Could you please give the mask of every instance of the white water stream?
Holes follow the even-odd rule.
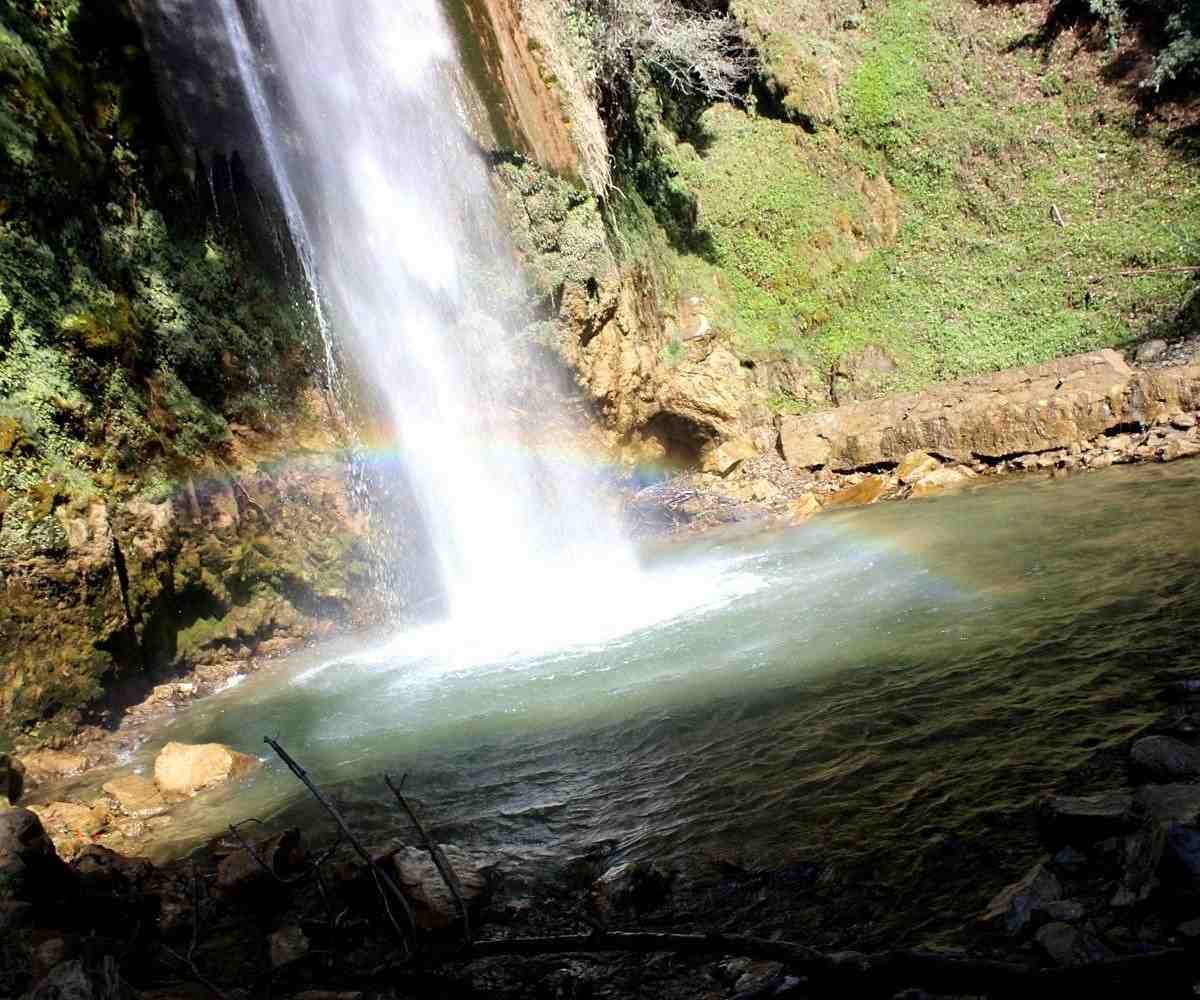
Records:
[[[597,482],[585,467],[548,460],[524,437],[513,414],[520,411],[535,427],[557,418],[548,403],[516,394],[535,359],[513,330],[505,329],[490,304],[518,283],[494,214],[487,172],[467,137],[453,82],[458,52],[437,0],[252,0],[245,22],[237,0],[218,0],[238,70],[326,332],[350,363],[368,383],[387,437],[416,496],[426,525],[457,642],[486,639],[503,647],[612,634],[644,621],[656,588],[646,583],[613,514],[597,496]]]

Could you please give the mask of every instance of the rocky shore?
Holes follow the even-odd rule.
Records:
[[[1117,351],[1105,350],[934,387],[924,392],[850,404],[836,409],[777,417],[774,433],[728,440],[704,454],[701,470],[643,490],[629,501],[635,520],[644,525],[703,528],[731,521],[768,518],[795,523],[827,510],[897,499],[925,497],[1007,475],[1037,472],[1056,476],[1138,462],[1165,462],[1200,455],[1200,342],[1141,352],[1142,362],[1130,363]]]
[[[1120,750],[1101,751],[1065,779],[1030,817],[1046,853],[1008,887],[999,873],[978,863],[986,844],[941,850],[937,879],[969,878],[995,895],[982,912],[965,912],[960,898],[922,898],[876,922],[879,877],[812,862],[754,871],[711,859],[688,867],[620,859],[607,847],[550,865],[507,852],[443,843],[441,852],[457,879],[454,891],[438,871],[421,834],[397,809],[394,840],[364,845],[374,864],[368,869],[332,830],[277,830],[220,838],[190,858],[163,865],[63,834],[63,827],[97,821],[59,806],[21,808],[19,766],[0,765],[0,786],[17,803],[0,813],[0,993],[34,1000],[56,998],[293,996],[313,1000],[379,997],[717,998],[859,996],[866,997],[1125,996],[1136,986],[1161,997],[1192,995],[1200,936],[1200,682],[1192,677],[1167,677],[1163,717]],[[153,778],[125,777],[104,786],[111,811],[146,823],[165,815],[170,803],[238,779],[257,763],[220,747],[171,744],[156,761]],[[400,943],[380,903],[380,879],[394,886],[413,915]]]

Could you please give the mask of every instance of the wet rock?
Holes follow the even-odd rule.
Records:
[[[146,818],[158,815],[166,811],[168,806],[155,783],[149,779],[139,775],[127,775],[105,783],[101,788],[112,800],[116,809],[126,816],[133,818]]]
[[[630,909],[644,910],[658,906],[666,900],[670,893],[672,877],[656,865],[630,862],[614,866],[602,874],[591,887],[590,902],[595,911],[604,919],[610,918],[619,911]]]
[[[822,510],[822,505],[815,495],[811,493],[806,493],[789,502],[787,506],[787,516],[792,523],[799,523],[807,520]]]
[[[873,503],[880,499],[887,491],[891,485],[890,479],[882,475],[866,475],[859,483],[844,488],[832,494],[824,499],[824,507],[856,506]]]
[[[0,754],[0,808],[16,804],[21,797],[24,785],[25,769],[22,763],[17,759],[7,754]]]
[[[1167,341],[1155,338],[1138,345],[1135,355],[1135,361],[1141,364],[1152,362],[1157,360],[1165,354],[1168,348]]]
[[[734,990],[739,994],[761,991],[781,979],[783,968],[782,963],[770,961],[745,961],[740,967],[733,984]]]
[[[163,795],[169,797],[190,797],[205,789],[231,779],[241,777],[258,765],[257,759],[230,749],[220,744],[186,744],[171,742],[166,745],[156,758],[154,766],[154,781]]]
[[[52,843],[35,812],[17,807],[0,812],[0,899],[36,900],[49,887],[53,886],[61,877],[63,868]]]
[[[270,935],[268,940],[270,959],[273,968],[279,968],[297,961],[304,957],[309,952],[309,942],[300,927],[294,925],[279,929]]]
[[[1087,844],[1127,831],[1136,824],[1133,796],[1125,792],[1105,792],[1079,796],[1053,796],[1045,802],[1042,808],[1043,825],[1047,836],[1052,842],[1062,844]]]
[[[708,451],[702,458],[701,467],[702,471],[724,476],[745,460],[755,457],[757,450],[752,442],[744,437],[727,441]]]
[[[1121,850],[1122,876],[1110,903],[1117,908],[1136,905],[1148,899],[1159,886],[1158,871],[1163,859],[1166,840],[1166,827],[1160,823],[1152,823],[1125,838]]]
[[[1043,864],[1038,864],[1022,879],[998,893],[989,904],[981,918],[981,922],[986,926],[1012,934],[1017,934],[1028,926],[1036,913],[1043,909],[1046,904],[1062,898],[1062,888],[1060,882]]]
[[[427,930],[441,930],[453,926],[459,919],[457,905],[427,851],[405,846],[394,854],[392,860],[399,885],[412,905],[417,926]],[[465,850],[455,845],[439,845],[458,877],[465,903],[470,907],[482,904],[490,893],[490,875],[495,866],[489,858]]]
[[[1034,935],[1037,944],[1050,960],[1060,967],[1074,967],[1112,957],[1112,952],[1094,935],[1063,922],[1055,921],[1045,925]]]
[[[1164,822],[1178,822],[1186,824],[1195,824],[1200,822],[1200,785],[1172,783],[1168,784],[1142,786],[1135,791],[1134,799],[1137,804],[1150,818]]]
[[[300,830],[293,828],[274,836],[261,840],[253,846],[263,865],[245,849],[238,850],[221,861],[217,870],[217,887],[225,892],[235,894],[258,890],[275,884],[272,875],[285,880],[296,875],[302,871],[307,860],[307,855]]]
[[[1200,776],[1200,750],[1171,737],[1165,736],[1149,736],[1136,741],[1131,751],[1131,758],[1135,766],[1144,773],[1154,778],[1167,781]]]
[[[910,485],[923,477],[939,468],[941,463],[926,452],[917,450],[910,452],[903,457],[895,471],[898,480],[905,485]]]

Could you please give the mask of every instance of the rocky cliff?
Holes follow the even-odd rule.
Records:
[[[366,572],[363,525],[345,492],[339,435],[313,371],[318,353],[307,305],[286,280],[284,251],[270,239],[271,221],[234,161],[199,163],[186,158],[164,119],[138,25],[124,0],[0,3],[0,372],[0,744],[24,730],[45,739],[77,722],[79,710],[116,691],[132,696],[157,673],[268,650],[351,618],[350,591]]]

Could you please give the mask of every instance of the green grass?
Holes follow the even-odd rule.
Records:
[[[1130,127],[1134,110],[1119,93],[1100,84],[1096,69],[1063,49],[1046,64],[1029,52],[1007,49],[1030,30],[1032,12],[956,1],[890,0],[867,11],[861,59],[842,79],[838,125],[816,134],[730,108],[713,108],[703,116],[707,145],[699,154],[678,146],[678,171],[697,195],[700,227],[712,242],[708,261],[684,255],[679,264],[684,284],[713,301],[719,329],[742,353],[790,352],[825,370],[871,343],[883,345],[902,369],[891,388],[902,389],[1101,347],[1128,345],[1179,305],[1192,279],[1187,275],[1115,276],[1117,270],[1197,264],[1200,223],[1200,176],[1193,165],[1171,155],[1154,135],[1135,138]],[[900,228],[894,245],[872,249],[847,231],[864,223],[864,202],[849,180],[859,171],[887,176],[900,199]],[[1067,224],[1056,224],[1052,205]]]

